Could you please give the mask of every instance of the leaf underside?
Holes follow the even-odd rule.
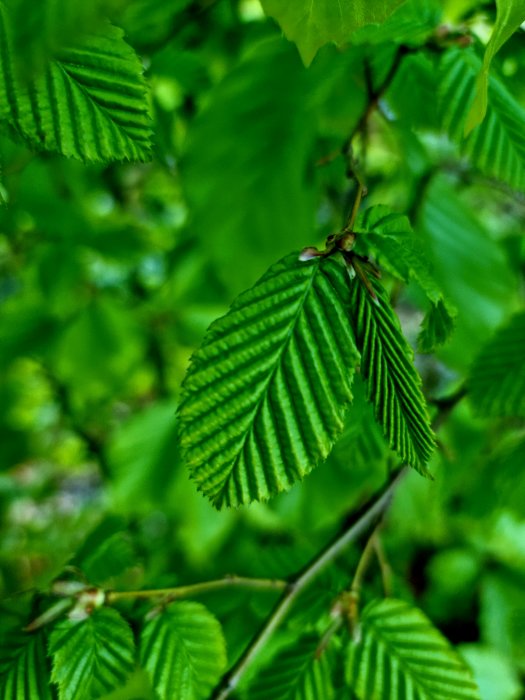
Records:
[[[431,623],[421,611],[399,600],[387,599],[379,601],[373,601],[364,609],[361,619],[361,640],[350,647],[348,670],[348,680],[359,700],[480,700],[479,692],[466,665],[441,634]]]
[[[202,604],[191,602],[174,603],[146,624],[141,634],[140,651],[141,664],[148,674],[160,700],[194,700],[207,698],[212,688],[217,684],[226,665],[226,655],[225,644],[220,624]]]
[[[228,313],[211,326],[201,348],[194,355],[184,382],[179,414],[179,428],[184,456],[196,484],[217,506],[236,505],[266,498],[288,488],[328,455],[343,427],[347,408],[352,398],[351,385],[358,357],[349,321],[349,288],[346,270],[340,259],[334,257],[301,262],[294,253],[270,268],[254,287],[237,298]]]
[[[508,416],[525,417],[525,313],[520,313],[515,315],[505,327],[501,328],[482,350],[473,365],[468,383],[469,391],[472,403],[478,415],[491,416]]]
[[[422,473],[426,473],[425,465],[430,457],[434,447],[434,438],[429,421],[419,376],[413,365],[413,354],[399,327],[399,323],[391,308],[388,298],[381,284],[376,279],[369,279],[377,296],[377,304],[357,277],[351,287],[351,310],[357,345],[361,355],[361,371],[367,383],[367,398],[373,405],[376,418],[382,427],[389,444],[405,462]]]
[[[266,14],[274,18],[280,25],[288,39],[296,43],[304,63],[309,65],[320,47],[329,42],[340,44],[349,41],[353,32],[367,24],[383,22],[403,0],[339,0],[335,2],[331,0],[262,0],[262,5]]]
[[[130,46],[125,43],[121,30],[108,24],[103,25],[96,35],[85,35],[74,47],[62,49],[28,80],[23,79],[13,48],[13,40],[8,12],[0,5],[0,118],[7,119],[19,134],[36,149],[56,152],[86,161],[145,160],[149,159],[151,130],[146,95],[146,87],[139,60]]]
[[[455,326],[455,315],[441,298],[436,304],[432,303],[421,324],[421,329],[418,338],[418,351],[422,353],[432,353],[436,348],[445,344],[452,334]]]

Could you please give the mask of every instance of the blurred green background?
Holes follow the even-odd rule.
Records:
[[[150,87],[155,156],[148,164],[85,165],[56,155],[32,153],[5,130],[1,134],[0,279],[0,596],[0,614],[10,615],[25,590],[45,590],[68,564],[79,568],[91,583],[116,588],[163,587],[233,574],[284,577],[296,571],[337,531],[346,516],[380,488],[394,460],[373,420],[359,384],[344,436],[329,459],[302,483],[268,503],[217,513],[194,488],[177,454],[175,413],[179,388],[189,359],[211,321],[226,310],[236,294],[254,283],[271,263],[292,250],[319,243],[343,223],[354,194],[338,150],[359,121],[367,105],[367,72],[380,85],[397,51],[393,42],[364,34],[343,51],[326,45],[306,71],[297,52],[255,2],[136,1],[119,10],[118,22],[142,58]],[[431,465],[434,483],[412,473],[398,491],[383,538],[397,594],[416,602],[461,650],[476,672],[485,700],[517,700],[525,697],[525,425],[522,417],[480,417],[468,395],[440,417],[439,444]],[[437,279],[458,311],[455,335],[435,355],[416,356],[429,400],[453,394],[464,382],[481,347],[524,305],[524,195],[479,171],[444,132],[435,102],[438,54],[424,48],[404,58],[397,75],[369,121],[365,153],[359,153],[370,193],[364,205],[381,203],[408,214],[431,259]],[[237,592],[209,595],[207,602],[224,624],[232,662],[270,609],[272,595]],[[448,20],[467,23],[476,38],[494,20],[494,5],[469,2],[425,5],[428,28]],[[385,276],[406,334],[413,345],[427,305],[420,289],[396,285]],[[523,34],[514,36],[498,55],[497,67],[517,101],[525,106]],[[360,550],[356,547],[310,594],[313,602],[326,608],[355,566]],[[151,697],[140,673],[121,697]],[[298,612],[291,625],[309,626]],[[370,593],[380,585],[371,576]]]

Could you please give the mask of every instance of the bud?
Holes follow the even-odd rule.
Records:
[[[355,245],[356,239],[356,234],[352,232],[349,232],[342,235],[337,241],[337,246],[341,251],[348,252],[352,250]]]
[[[315,247],[305,247],[299,255],[299,261],[307,261],[312,259],[323,254]]]

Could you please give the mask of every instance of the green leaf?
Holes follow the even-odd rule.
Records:
[[[60,700],[93,700],[123,684],[134,668],[134,641],[130,627],[116,610],[106,608],[96,610],[83,621],[65,620],[57,624],[50,636],[49,652],[53,660],[52,680],[58,684]]]
[[[226,648],[220,624],[216,619],[203,605],[193,602],[174,603],[148,622],[141,633],[140,644],[140,658],[141,664],[148,674],[160,700],[198,700],[206,698],[218,682],[226,667]]]
[[[368,250],[372,250],[377,256],[379,264],[391,273],[407,283],[413,278],[419,284],[431,302],[436,303],[442,298],[441,290],[433,277],[432,269],[422,242],[414,233],[408,218],[392,211],[384,205],[377,205],[366,210],[360,215],[356,223],[355,232],[367,234],[363,241]]]
[[[43,69],[26,82],[20,76],[21,68],[14,48],[9,14],[0,3],[0,118],[7,119],[24,140],[37,150],[53,151],[86,161],[148,160],[150,149],[150,126],[145,84],[139,59],[130,46],[125,43],[121,30],[108,24],[98,33],[86,36],[75,45],[59,50]]]
[[[491,231],[464,200],[457,188],[439,176],[429,184],[420,212],[418,231],[424,242],[427,254],[431,258],[434,275],[447,299],[451,299],[458,308],[455,334],[445,349],[447,360],[455,368],[460,368],[463,373],[471,364],[480,347],[515,305],[516,289],[517,285],[515,275],[499,242],[492,237]]]
[[[482,63],[473,50],[461,50],[457,49],[446,52],[442,60],[440,110],[442,123],[452,139],[460,145],[461,152],[470,158],[474,166],[486,175],[500,179],[517,189],[523,189],[525,185],[525,143],[523,139],[523,125],[525,121],[525,110],[496,76],[490,75],[488,94],[488,104],[486,117],[482,123],[471,131],[468,137],[464,138],[465,123],[474,96],[476,76],[480,69]]]
[[[348,680],[359,700],[406,700],[409,696],[422,700],[479,700],[479,692],[467,666],[446,640],[421,611],[400,600],[386,599],[372,601],[363,611],[360,623],[361,640],[351,645],[349,652]]]
[[[108,516],[98,524],[85,540],[72,561],[72,565],[81,571],[90,584],[101,586],[106,585],[110,579],[121,574],[136,562],[136,554],[129,533],[124,530],[125,522],[116,516]]]
[[[328,649],[318,657],[317,651],[320,641],[318,637],[308,636],[297,641],[292,645],[280,651],[267,668],[263,669],[259,675],[248,689],[247,697],[251,700],[319,700],[332,700],[334,696],[334,690],[331,678],[331,668]]]
[[[328,43],[344,44],[350,40],[353,32],[367,24],[384,22],[403,0],[339,0],[335,2],[331,0],[261,0],[265,13],[276,20],[289,40],[295,42],[305,65],[309,65],[320,47]]]
[[[487,111],[489,76],[490,65],[494,56],[503,45],[525,20],[525,0],[496,0],[497,10],[496,22],[489,42],[486,48],[482,67],[476,81],[475,96],[465,122],[465,135],[482,122]]]
[[[198,486],[218,506],[239,504],[266,498],[288,488],[327,456],[343,428],[346,411],[351,399],[351,385],[357,354],[348,318],[350,302],[346,268],[338,258],[299,261],[297,254],[291,254],[270,268],[254,287],[240,296],[226,315],[212,324],[202,346],[193,357],[184,382],[179,414],[181,442],[185,459]]]
[[[168,500],[173,491],[171,487],[175,479],[173,466],[178,444],[175,422],[176,403],[170,402],[157,402],[134,415],[115,432],[108,446],[108,460],[112,476],[111,483],[111,491],[121,510],[128,512],[147,512]]]
[[[373,298],[360,279],[356,278],[351,286],[351,311],[357,345],[361,355],[361,372],[367,382],[367,397],[374,407],[375,417],[381,426],[390,446],[398,453],[402,460],[426,475],[426,466],[434,447],[434,438],[427,413],[425,400],[421,388],[421,381],[413,364],[413,354],[401,331],[400,326],[384,290],[377,280],[370,280],[378,300]]]
[[[362,44],[366,43],[374,45],[382,43],[391,42],[413,46],[423,44],[434,30],[440,23],[443,12],[442,8],[437,0],[407,0],[394,10],[384,22],[367,25],[355,31],[352,35],[351,40],[353,44]]]
[[[191,227],[213,261],[218,275],[230,291],[236,294],[245,289],[275,260],[314,237],[316,196],[309,175],[316,122],[309,102],[307,74],[291,47],[278,41],[265,41],[244,56],[240,62],[210,94],[208,104],[194,121],[189,131],[187,147],[181,166],[185,191],[192,212]]]
[[[484,347],[473,364],[468,382],[470,398],[477,413],[484,416],[514,416],[525,417],[525,312],[520,312],[512,317],[509,323],[499,329],[495,335]]]
[[[436,303],[432,303],[421,324],[421,329],[417,339],[418,351],[422,353],[431,353],[438,347],[445,344],[452,334],[454,330],[456,313],[444,300],[440,299]]]
[[[42,0],[36,4],[31,0],[6,0],[2,3],[8,7],[12,20],[14,55],[24,55],[23,65],[18,66],[23,77],[29,78],[33,71],[38,71],[54,52],[66,45],[70,45],[84,34],[98,30],[104,21],[104,15],[120,0],[109,0],[103,4],[101,0],[92,0],[88,3],[71,2],[71,0]]]
[[[2,635],[0,650],[0,700],[51,700],[50,677],[46,656],[45,641],[42,633],[32,634],[16,633]]]

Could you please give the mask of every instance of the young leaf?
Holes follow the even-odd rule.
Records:
[[[437,303],[432,303],[421,324],[421,329],[417,339],[418,351],[422,353],[428,353],[433,352],[435,348],[445,344],[452,334],[455,326],[455,322],[456,312],[451,310],[450,306],[441,298]]]
[[[2,636],[0,651],[0,700],[51,700],[50,679],[43,634],[40,632],[36,634],[13,633]]]
[[[413,608],[403,601],[393,599],[373,600],[363,611],[360,622],[361,638],[357,643],[352,643],[349,650],[348,680],[359,700],[405,700],[409,697],[421,700],[480,700],[479,692],[470,672],[461,658],[451,647],[448,642],[419,609]]]
[[[280,25],[288,39],[296,44],[305,65],[309,65],[320,47],[327,43],[333,42],[341,44],[349,41],[353,32],[367,24],[383,22],[403,0],[340,0],[336,2],[329,0],[262,0],[262,5],[266,14],[274,18]]]
[[[93,700],[123,684],[134,667],[134,641],[130,627],[117,611],[109,608],[102,608],[96,610],[83,621],[65,620],[57,624],[50,637],[49,652],[53,660],[52,680],[58,684],[60,700]]]
[[[193,357],[184,382],[179,413],[181,444],[186,462],[199,488],[218,506],[239,504],[268,497],[288,488],[327,456],[343,428],[346,411],[351,399],[353,370],[358,358],[348,317],[350,300],[346,268],[338,258],[318,258],[305,262],[298,260],[297,254],[291,254],[270,268],[254,287],[237,298],[227,314],[213,323],[201,347]]]
[[[8,11],[0,3],[0,118],[7,119],[20,134],[35,149],[57,152],[86,161],[145,160],[150,156],[150,128],[145,84],[138,57],[123,39],[122,31],[108,24],[96,35],[88,35],[75,45],[58,51],[42,70],[26,81],[20,77],[20,68],[14,46]]]
[[[473,50],[456,50],[447,51],[442,60],[440,107],[442,123],[452,139],[459,144],[462,152],[469,156],[474,166],[480,169],[484,174],[501,179],[517,189],[525,188],[525,143],[523,139],[523,124],[525,120],[525,110],[508,91],[501,81],[494,75],[490,75],[486,119],[471,132],[468,137],[464,139],[464,129],[468,113],[474,94],[476,76],[481,68],[481,61]]]
[[[487,416],[516,416],[525,417],[525,311],[515,315],[508,324],[501,328],[482,350],[473,364],[468,383],[470,397],[477,414]]]
[[[329,650],[325,650],[321,655],[317,654],[320,641],[318,637],[310,636],[301,639],[283,650],[274,658],[269,666],[262,671],[249,688],[247,696],[250,700],[318,700],[332,700],[334,696],[329,655]]]
[[[465,136],[482,121],[487,111],[489,73],[490,65],[495,54],[525,20],[525,0],[496,0],[497,10],[497,16],[492,35],[486,49],[482,67],[476,81],[475,96],[466,120],[465,131]]]
[[[384,205],[378,205],[365,210],[359,217],[355,228],[357,232],[366,234],[363,240],[368,250],[372,250],[376,255],[381,266],[407,283],[412,279],[418,283],[432,303],[438,303],[442,298],[441,291],[433,276],[432,268],[427,256],[423,243],[415,234],[407,217],[392,211]]]
[[[148,622],[141,633],[140,644],[140,662],[148,674],[160,700],[204,700],[219,680],[226,667],[226,654],[225,643],[219,622],[203,605],[193,602],[182,602],[171,605],[160,614]]]
[[[404,461],[422,473],[426,473],[425,466],[434,449],[434,437],[430,426],[420,380],[413,364],[413,354],[403,335],[385,292],[378,280],[369,279],[378,300],[374,299],[358,277],[351,286],[351,311],[357,345],[361,355],[361,371],[367,382],[367,395],[374,407],[375,415],[390,445]]]

